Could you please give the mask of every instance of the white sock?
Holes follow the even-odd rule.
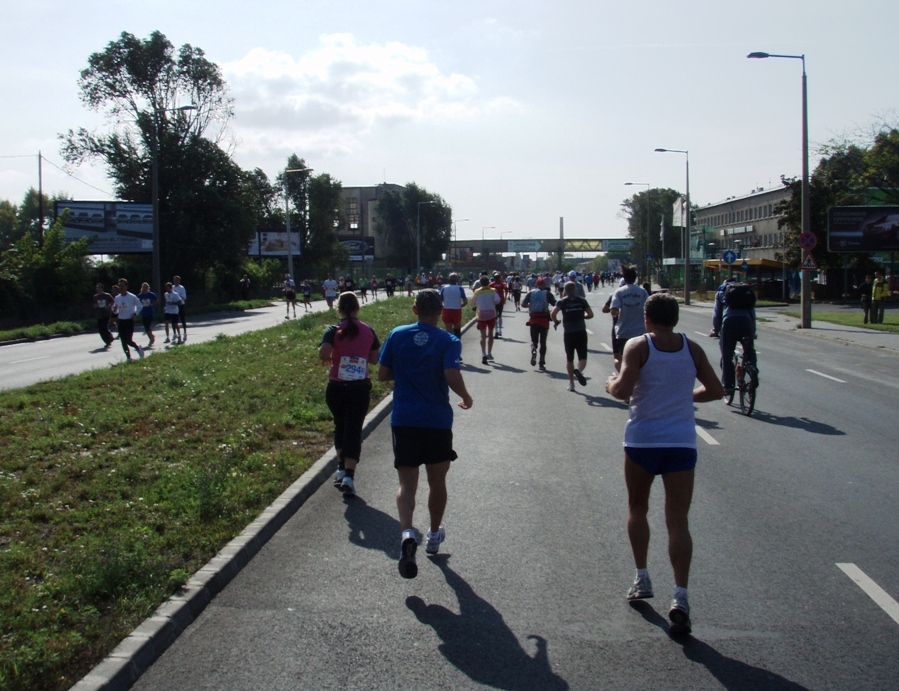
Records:
[[[674,591],[674,596],[676,597],[680,596],[686,599],[688,598],[688,589],[684,587],[675,586]]]
[[[636,569],[636,574],[635,578],[648,578],[649,576],[648,569],[646,568],[642,568],[644,569]]]

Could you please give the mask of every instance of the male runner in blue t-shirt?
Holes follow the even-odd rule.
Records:
[[[394,398],[391,422],[395,463],[399,480],[397,503],[401,527],[401,557],[398,565],[400,576],[413,579],[417,574],[415,555],[422,534],[412,526],[420,466],[425,465],[429,487],[430,528],[427,534],[426,553],[436,554],[446,535],[441,524],[447,501],[446,476],[452,461],[458,457],[452,447],[453,410],[449,400],[449,388],[461,397],[460,408],[469,410],[474,402],[466,389],[459,366],[461,343],[459,338],[437,327],[443,307],[439,294],[433,289],[423,289],[417,294],[413,309],[419,320],[415,324],[397,327],[388,336],[380,353],[378,381],[394,381]]]

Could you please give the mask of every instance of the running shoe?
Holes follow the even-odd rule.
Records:
[[[537,357],[536,348],[532,348],[531,353],[530,365],[533,367],[537,364]]]
[[[345,475],[339,488],[342,493],[346,496],[354,496],[356,493],[354,483],[354,478]]]
[[[691,622],[689,614],[690,608],[686,597],[682,595],[676,595],[672,601],[669,613],[669,618],[672,623],[669,630],[671,634],[678,635],[690,634],[692,630],[691,626]]]
[[[335,487],[340,488],[342,484],[344,478],[346,474],[344,468],[338,468],[335,475],[333,482]]]
[[[441,525],[435,534],[428,529],[426,546],[425,550],[428,555],[435,555],[438,553],[440,544],[445,540],[446,536],[444,527]]]
[[[568,389],[569,392],[574,392],[575,390],[575,388],[573,382],[569,382]]]
[[[632,601],[653,598],[654,595],[650,578],[646,575],[641,577],[636,577],[633,583],[627,592],[626,598],[628,601]]]
[[[579,369],[574,369],[574,374],[578,381],[582,386],[586,386],[587,381],[583,374],[581,373]]]
[[[413,528],[403,531],[401,541],[401,556],[398,565],[399,572],[402,577],[408,579],[416,578],[418,570],[415,558],[418,544],[421,538],[421,534]]]
[[[495,335],[496,335],[497,338],[501,338],[502,336],[502,332],[501,330],[497,330]]]
[[[140,359],[143,359],[144,357],[144,351],[142,347],[138,346],[136,348]]]
[[[546,368],[545,363],[540,363],[539,365],[539,369],[541,372],[545,372],[546,370]]]
[[[488,358],[485,354],[482,358],[482,364],[486,365],[489,364]]]
[[[169,342],[170,344],[170,338],[167,337],[164,341],[164,343],[168,344]]]
[[[488,352],[486,358],[491,361],[494,360],[494,357],[491,352]]]

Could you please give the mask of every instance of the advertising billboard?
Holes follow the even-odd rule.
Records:
[[[347,250],[349,254],[348,261],[373,261],[375,257],[375,240],[373,236],[367,236],[363,238],[343,236],[338,236],[338,240]]]
[[[65,210],[70,211],[64,227],[65,242],[70,243],[84,237],[92,238],[89,251],[93,254],[123,254],[152,253],[153,249],[152,237],[153,221],[152,204],[124,202],[96,202],[61,200],[55,202],[55,213],[57,217]]]
[[[288,241],[286,229],[270,228],[259,228],[249,244],[248,255],[254,257],[288,257]],[[301,256],[301,245],[299,232],[291,231],[291,252],[293,256]]]
[[[899,207],[879,206],[846,206],[844,207],[831,207],[828,211],[828,251],[833,252],[879,252],[899,250]]]

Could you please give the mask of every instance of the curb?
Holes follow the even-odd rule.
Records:
[[[84,677],[72,687],[72,691],[126,691],[152,665],[208,605],[296,512],[329,478],[336,468],[337,458],[333,448],[318,460],[251,523],[193,576],[178,592],[161,605]],[[392,410],[393,397],[392,392],[382,400],[366,418],[363,427],[363,439],[370,435]]]

